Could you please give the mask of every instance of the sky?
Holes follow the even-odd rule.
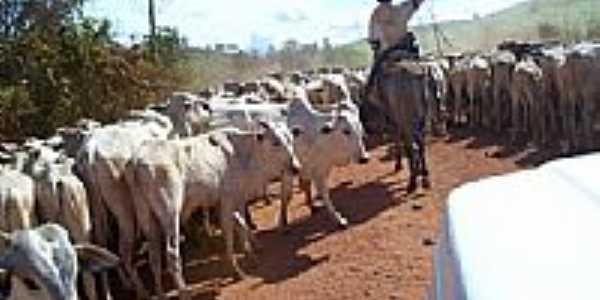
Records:
[[[262,48],[269,44],[279,45],[285,40],[294,39],[304,43],[321,42],[326,36],[335,44],[351,42],[365,37],[370,12],[378,3],[374,0],[213,0],[156,0],[158,8],[157,24],[177,27],[193,46],[201,46],[218,43],[236,43],[245,49]],[[90,0],[85,8],[86,14],[111,19],[118,38],[126,42],[131,35],[140,36],[147,32],[147,0]],[[443,20],[467,19],[472,18],[474,14],[486,15],[511,6],[525,0],[425,0],[423,6],[410,23],[417,24]]]

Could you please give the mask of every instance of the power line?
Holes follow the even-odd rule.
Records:
[[[435,9],[434,11],[434,6],[435,0],[430,0],[430,12],[432,23],[432,28],[436,45],[436,48],[439,56],[443,56],[443,47],[442,43],[446,44],[452,48],[454,48],[453,44],[445,33],[441,28],[436,20]]]

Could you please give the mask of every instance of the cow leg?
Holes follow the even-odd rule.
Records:
[[[291,200],[293,187],[293,177],[288,175],[284,175],[282,179],[281,188],[282,202],[280,207],[280,211],[279,226],[281,230],[286,231],[288,224],[288,217],[287,213],[290,200]],[[308,195],[310,198],[311,194],[310,187],[310,181],[308,181]]]
[[[239,240],[240,245],[242,246],[245,253],[251,258],[253,262],[258,262],[256,255],[254,251],[253,246],[257,244],[257,240],[254,237],[245,219],[239,211],[235,211],[233,215],[236,222],[234,225],[234,232],[236,232]]]
[[[108,227],[107,213],[105,207],[99,198],[101,195],[97,185],[98,181],[94,178],[92,179],[93,174],[87,168],[82,177],[85,184],[89,191],[89,200],[92,224],[92,231],[93,241],[97,244],[106,248],[108,247],[108,242],[107,240],[108,233],[107,225]],[[109,289],[108,276],[106,272],[103,272],[100,276],[100,286],[101,290],[100,299],[112,299]],[[87,297],[91,297],[89,293]],[[84,277],[84,283],[86,280]],[[95,298],[98,298],[97,294]]]
[[[311,211],[311,214],[315,214],[317,211],[319,207],[315,205],[314,200],[312,194],[312,183],[310,179],[300,178],[299,182],[300,188],[304,193],[305,197],[306,204],[308,205]],[[318,190],[317,193],[320,197],[322,197],[322,195],[318,194]]]
[[[336,210],[331,201],[329,188],[327,186],[327,179],[328,175],[322,175],[315,178],[315,183],[316,189],[318,194],[322,195],[323,202],[330,216],[338,223],[340,227],[345,228],[348,226],[348,222],[346,218],[345,218],[338,212]]]
[[[121,279],[125,282],[131,282],[135,288],[137,295],[146,299],[149,295],[139,277],[136,269],[133,264],[133,256],[135,237],[135,220],[134,209],[127,204],[131,204],[130,200],[122,197],[129,194],[128,188],[125,182],[119,181],[113,178],[111,175],[106,176],[100,190],[105,204],[110,210],[116,219],[119,232],[119,253],[125,271],[127,276]]]
[[[151,229],[151,233],[148,237],[150,245],[149,249],[149,253],[150,267],[152,271],[154,278],[154,283],[156,286],[155,290],[157,294],[159,299],[164,300],[167,298],[164,294],[164,291],[162,283],[162,276],[163,266],[162,257],[163,257],[161,249],[164,249],[163,241],[164,237],[162,235],[160,226],[155,218],[151,218],[148,225]]]
[[[267,205],[271,205],[272,203],[272,201],[268,192],[268,186],[266,183],[263,187],[263,192],[264,204]],[[256,228],[251,219],[247,219],[248,220],[248,224],[254,231]]]
[[[469,127],[473,128],[476,126],[476,122],[477,116],[476,117],[475,92],[474,83],[470,82],[469,84],[468,93],[468,121]]]
[[[220,199],[221,207],[221,226],[226,246],[225,259],[229,264],[229,266],[236,277],[240,278],[244,278],[245,274],[239,266],[234,256],[235,251],[234,246],[234,206],[233,199],[224,199]]]
[[[163,229],[164,237],[163,241],[164,245],[162,248],[166,250],[166,268],[179,292],[180,299],[187,300],[191,298],[184,279],[180,247],[181,229],[181,218],[180,213],[182,210],[184,195],[183,179],[179,177],[174,178],[170,178],[166,185],[160,188],[157,194],[160,197],[153,197],[154,201],[150,202],[153,214],[158,220],[161,228]]]
[[[210,209],[207,207],[202,207],[203,221],[203,226],[207,235],[210,237],[217,235],[210,221]],[[183,219],[187,220],[186,218]]]
[[[154,278],[155,292],[161,300],[166,299],[162,283],[163,261],[162,262],[164,248],[162,242],[164,238],[162,229],[159,222],[156,217],[152,214],[150,204],[157,200],[153,198],[160,194],[156,187],[152,181],[137,181],[138,177],[131,173],[126,174],[128,182],[132,188],[132,192],[134,201],[136,218],[138,222],[139,228],[148,241],[148,255],[150,267]],[[137,171],[129,169],[128,172],[135,172]]]
[[[399,172],[403,170],[404,169],[402,161],[403,156],[402,153],[403,146],[401,141],[397,140],[395,144],[395,153],[394,153],[396,158],[395,165],[395,172]]]
[[[244,217],[246,221],[245,221],[249,228],[253,230],[255,230],[258,228],[254,221],[253,222],[252,216],[250,212],[250,204],[248,203],[247,202],[244,206]]]
[[[595,102],[600,100],[593,97],[596,94],[594,90],[586,86],[586,89],[584,89],[583,93],[585,97],[582,100],[582,119],[583,129],[582,134],[583,142],[582,144],[584,151],[591,151],[594,147],[593,138],[594,126],[594,122]]]

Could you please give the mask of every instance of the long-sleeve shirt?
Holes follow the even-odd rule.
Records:
[[[368,37],[369,41],[379,41],[380,47],[378,51],[382,52],[401,41],[407,33],[408,22],[417,10],[419,8],[414,5],[414,1],[410,0],[405,1],[396,5],[389,3],[380,3],[375,9],[371,16],[369,27]]]

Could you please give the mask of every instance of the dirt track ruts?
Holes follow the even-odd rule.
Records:
[[[495,158],[499,148],[491,145],[498,141],[493,135],[483,139],[464,137],[454,141],[438,140],[430,143],[428,159],[434,185],[431,191],[420,191],[415,195],[407,196],[405,190],[407,171],[395,174],[393,161],[385,159],[386,147],[378,147],[372,151],[373,160],[367,165],[355,165],[335,170],[331,181],[332,197],[337,208],[350,222],[349,229],[339,230],[323,211],[312,216],[297,190],[290,206],[291,229],[286,235],[276,230],[279,201],[267,206],[260,203],[253,207],[253,215],[259,226],[257,236],[262,248],[258,255],[258,264],[252,267],[246,266],[248,278],[236,281],[224,270],[224,264],[218,254],[222,249],[220,242],[212,241],[216,246],[211,249],[186,251],[186,279],[197,291],[196,299],[255,299],[259,300],[316,299],[374,299],[422,299],[431,282],[432,264],[432,243],[436,243],[440,215],[444,208],[446,196],[454,188],[464,183],[492,175],[506,173],[528,166],[529,158],[516,153],[504,158]]]

